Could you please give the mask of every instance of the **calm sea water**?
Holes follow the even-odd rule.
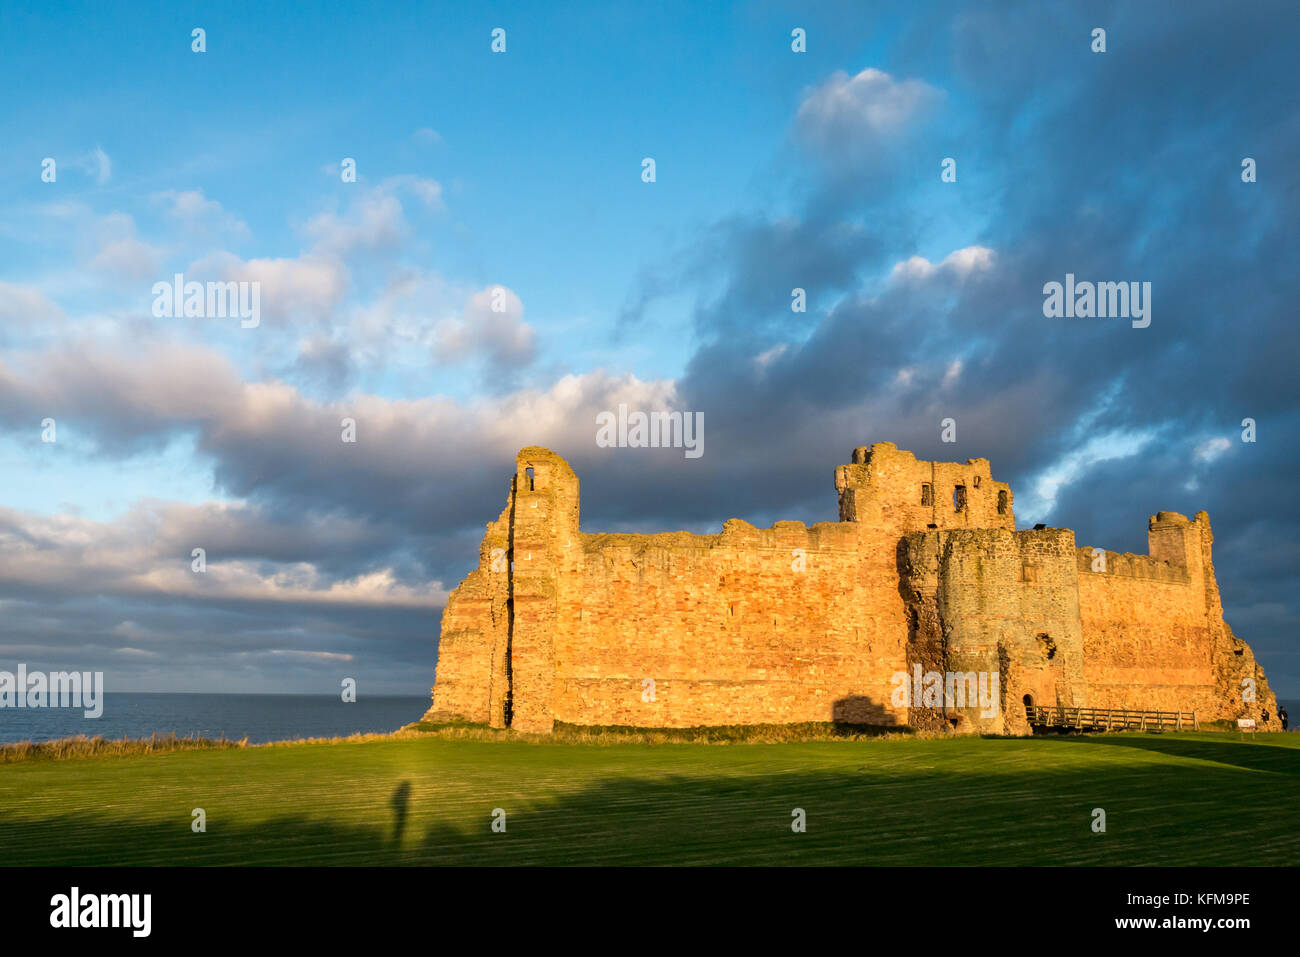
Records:
[[[240,739],[246,736],[253,743],[310,737],[345,736],[357,732],[386,733],[419,719],[429,706],[428,696],[360,696],[354,703],[344,703],[340,696],[232,694],[108,693],[104,695],[103,715],[96,719],[87,719],[80,708],[0,708],[0,743],[25,740],[49,740],[77,735],[138,738],[169,733]]]

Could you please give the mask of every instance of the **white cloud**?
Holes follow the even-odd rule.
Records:
[[[307,222],[304,231],[313,241],[317,249],[336,255],[345,255],[359,248],[389,248],[397,246],[407,233],[401,202],[394,195],[378,192],[371,192],[363,195],[354,202],[345,216],[327,212],[319,214]]]
[[[104,272],[117,274],[127,278],[143,278],[151,276],[157,272],[160,260],[156,250],[135,238],[124,238],[105,244],[90,262],[91,267]]]
[[[1082,479],[1094,465],[1106,461],[1128,458],[1138,454],[1155,438],[1154,430],[1137,431],[1115,430],[1097,436],[1071,452],[1067,453],[1038,473],[1030,484],[1028,493],[1018,496],[1017,507],[1018,518],[1024,521],[1035,522],[1044,520],[1055,506],[1060,490]]]
[[[427,178],[413,177],[409,184],[410,189],[427,205],[433,207],[442,206],[442,187],[437,181]]]
[[[304,227],[304,233],[313,241],[318,252],[342,256],[359,249],[392,249],[398,247],[410,234],[399,193],[407,193],[414,196],[426,209],[437,210],[442,209],[442,187],[437,181],[429,178],[406,174],[387,178],[375,188],[362,188],[343,213],[323,212],[310,219]]]
[[[681,409],[674,381],[609,375],[602,370],[563,377],[545,389],[527,389],[466,403],[439,396],[400,400],[358,392],[332,402],[317,401],[285,382],[244,382],[231,363],[212,347],[134,342],[131,348],[109,352],[89,341],[69,339],[9,366],[0,360],[0,422],[27,421],[41,408],[62,408],[89,435],[111,445],[197,428],[197,442],[229,485],[240,486],[254,473],[266,492],[282,475],[333,476],[329,481],[382,487],[416,485],[439,479],[454,482],[481,463],[507,461],[524,445],[537,444],[594,455],[595,414],[622,404],[641,409]],[[189,554],[185,542],[216,542],[215,535],[233,520],[209,520],[201,529],[185,530],[185,512],[165,515],[166,525],[182,536],[170,551]],[[60,537],[82,536],[87,545],[112,551],[113,543],[96,526],[67,515]],[[339,421],[346,415],[363,424],[364,457],[338,441]],[[137,521],[144,526],[158,509],[147,509]],[[363,592],[376,584],[360,580],[352,587]],[[294,463],[282,470],[272,462]]]
[[[308,253],[292,258],[264,258],[245,260],[225,251],[192,263],[186,275],[187,279],[198,279],[206,275],[215,276],[225,281],[255,281],[260,283],[260,307],[264,315],[273,316],[303,314],[320,319],[327,317],[343,299],[348,287],[348,272],[342,261],[332,256]]]
[[[913,119],[942,99],[944,92],[917,79],[897,80],[883,71],[869,67],[851,78],[845,71],[837,71],[821,84],[807,92],[796,114],[796,126],[808,141],[822,148],[835,149],[854,142],[871,141],[897,133]]]
[[[1203,442],[1195,449],[1194,456],[1196,461],[1206,463],[1212,462],[1230,449],[1232,444],[1230,440],[1224,437],[1215,437]]]
[[[906,260],[896,264],[891,271],[891,279],[897,282],[924,281],[940,274],[947,274],[956,278],[965,278],[974,273],[986,270],[992,267],[996,259],[996,253],[990,248],[979,246],[970,246],[952,252],[939,263],[935,264],[921,256],[913,256]]]
[[[73,161],[71,165],[94,177],[97,183],[102,184],[106,183],[110,180],[112,173],[112,165],[111,158],[98,144],[93,150]]]
[[[99,219],[94,229],[99,246],[90,261],[90,266],[97,270],[133,280],[156,276],[164,255],[163,250],[140,240],[136,235],[136,228],[132,216],[115,211]]]
[[[757,371],[761,372],[765,372],[769,366],[784,355],[788,349],[788,344],[781,343],[766,350],[754,357],[753,361]]]
[[[152,194],[151,201],[164,207],[169,216],[180,223],[191,232],[201,235],[211,233],[229,233],[241,236],[250,234],[247,225],[236,216],[226,211],[218,201],[207,199],[202,189],[183,191],[169,190]]]
[[[289,649],[269,649],[264,654],[287,657],[308,662],[351,662],[355,657],[351,654]]]
[[[18,285],[0,281],[0,327],[10,329],[18,325],[43,326],[47,327],[61,325],[66,321],[66,316],[61,308],[33,286]]]
[[[207,601],[236,601],[334,606],[436,608],[444,604],[447,592],[438,581],[414,586],[402,584],[389,567],[344,578],[329,576],[311,562],[273,562],[223,558],[219,547],[208,552],[206,572],[193,572],[190,556],[175,540],[176,525],[199,528],[224,508],[238,514],[240,509],[213,502],[195,506],[173,503],[141,502],[116,522],[102,522],[64,514],[50,516],[34,515],[0,507],[0,580],[32,588],[57,588],[61,594],[103,594],[170,597]],[[167,638],[128,620],[116,625],[110,632],[137,644]],[[244,512],[245,530],[259,531]]]
[[[519,367],[530,363],[536,354],[536,334],[532,327],[523,322],[523,305],[516,293],[503,286],[492,286],[476,292],[466,305],[460,318],[447,319],[437,324],[434,351],[439,361],[450,362],[472,356],[485,357],[492,365],[500,367]]]

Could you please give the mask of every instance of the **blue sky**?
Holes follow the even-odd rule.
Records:
[[[1290,60],[1296,21],[1285,4],[1180,4],[1178,16],[1129,4],[743,4],[205,5],[52,4],[9,14],[0,42],[0,76],[10,94],[0,122],[0,244],[0,655],[55,668],[70,658],[105,668],[122,690],[331,691],[350,668],[378,692],[427,690],[441,602],[473,563],[482,526],[499,511],[514,450],[538,443],[565,453],[583,478],[586,528],[713,530],[725,519],[833,518],[832,470],[854,446],[887,439],[929,458],[985,457],[1016,489],[1018,518],[1074,527],[1081,543],[1145,552],[1145,517],[1158,509],[1210,510],[1228,622],[1255,648],[1280,693],[1300,695],[1296,642],[1297,511],[1281,477],[1295,473],[1294,304],[1298,126]],[[592,416],[621,402],[704,411],[710,451],[701,460],[594,447]],[[1041,285],[1070,272],[1098,280],[1152,281],[1153,325],[1045,320]],[[152,317],[152,285],[174,275],[262,282],[262,324]],[[190,545],[208,543],[215,562],[202,586],[187,576]],[[340,450],[338,419],[356,417],[363,441]],[[939,420],[957,418],[959,442],[939,442]],[[1260,421],[1258,443],[1239,441],[1244,416]],[[789,311],[792,287],[808,289],[808,313]],[[1240,181],[1242,157],[1258,159],[1259,182]],[[39,442],[44,417],[57,419],[58,442]],[[957,183],[940,182],[942,158],[957,159]],[[1107,52],[1090,51],[1095,26],[1107,28]],[[485,305],[495,288],[508,293],[504,314]],[[791,51],[793,28],[807,30],[807,53]],[[191,52],[192,28],[206,30],[206,53]],[[357,182],[340,180],[343,158],[356,159]],[[506,53],[489,49],[495,27],[506,29]],[[641,181],[642,158],[655,158],[656,182]],[[57,181],[41,181],[43,158],[56,159]]]

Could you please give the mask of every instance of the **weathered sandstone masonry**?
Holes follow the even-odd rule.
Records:
[[[1149,522],[1149,557],[1076,546],[1072,530],[1055,528],[1016,531],[1011,489],[993,479],[986,458],[959,463],[922,462],[889,442],[858,449],[835,473],[840,522],[778,522],[768,530],[731,518],[718,534],[595,534],[579,531],[579,480],[561,456],[536,446],[521,450],[505,508],[484,534],[477,566],[451,595],[444,614],[431,713],[527,731],[548,732],[555,723],[660,727],[823,721],[1027,733],[1024,704],[1192,711],[1205,720],[1275,714],[1277,704],[1251,651],[1224,623],[1212,563],[1209,517],[1160,512]],[[939,705],[899,697],[899,673],[911,674],[921,672],[983,674],[997,679],[995,707]],[[1256,701],[1243,700],[1243,679],[1252,679]]]

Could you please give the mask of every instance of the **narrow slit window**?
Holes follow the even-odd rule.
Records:
[[[529,492],[534,490],[534,469],[530,467],[526,469],[526,472]]]
[[[1003,515],[1007,513],[1008,499],[1008,494],[1006,490],[1001,490],[998,492],[997,505],[997,510],[998,514]]]
[[[933,486],[929,483],[923,483],[921,490],[921,506],[933,506]]]
[[[955,511],[961,511],[965,509],[967,504],[967,488],[963,485],[954,486],[953,503]]]

